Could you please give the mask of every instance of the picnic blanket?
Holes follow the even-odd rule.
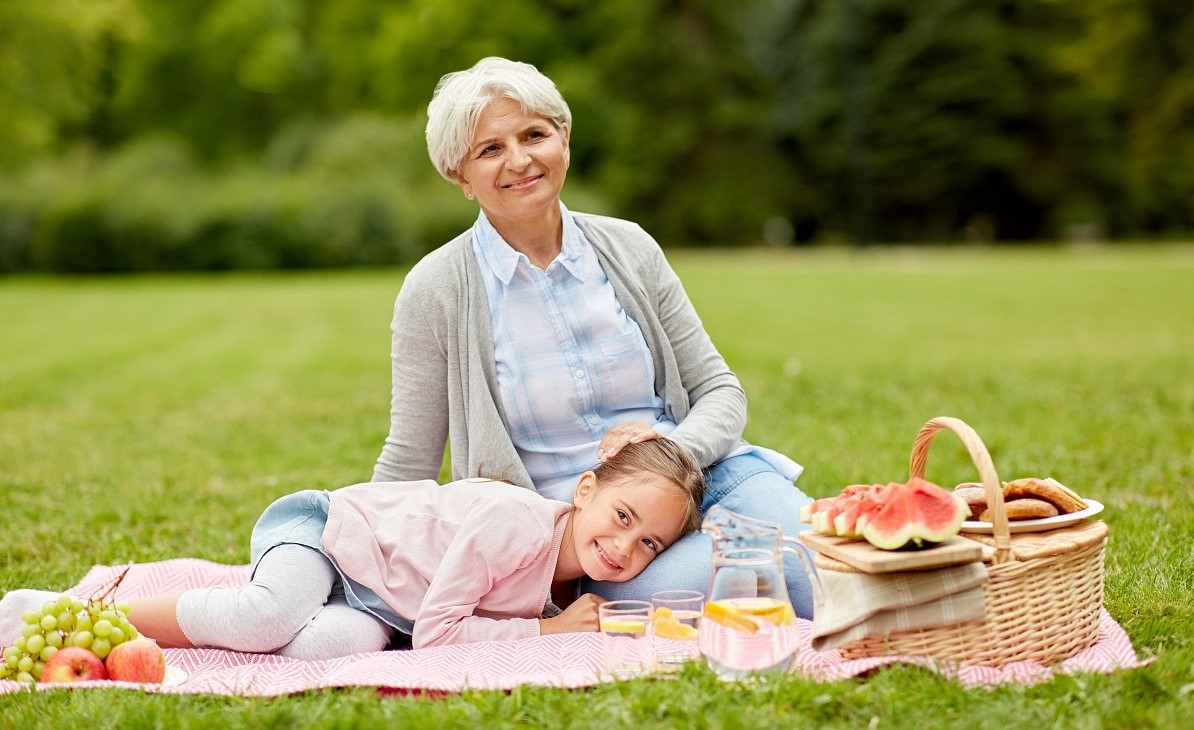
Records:
[[[167,649],[168,677],[160,686],[107,681],[78,683],[70,687],[129,688],[147,692],[257,696],[275,696],[325,688],[372,686],[388,692],[441,694],[470,690],[510,690],[522,684],[576,689],[603,683],[601,637],[595,633],[571,633],[500,642],[494,641],[421,649],[368,653],[330,660],[307,662],[288,658],[211,649]],[[1081,672],[1107,673],[1150,663],[1139,660],[1125,632],[1104,608],[1097,643],[1053,668],[1025,662],[998,668],[959,665],[912,657],[889,657],[843,660],[836,650],[815,651],[811,648],[812,622],[799,620],[800,646],[790,671],[818,681],[840,680],[864,675],[883,665],[899,662],[927,667],[970,687],[988,687],[1010,682],[1029,685],[1050,680],[1054,675]],[[133,565],[116,591],[117,600],[176,592],[197,587],[242,585],[249,580],[249,566],[219,564],[194,558]],[[78,584],[67,591],[73,595],[88,596],[112,581],[126,566],[94,566]],[[0,679],[0,694],[25,690],[26,685]],[[63,685],[37,685],[41,689]]]

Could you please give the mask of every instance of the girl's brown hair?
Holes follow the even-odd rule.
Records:
[[[645,472],[660,477],[670,482],[687,497],[687,502],[682,535],[699,528],[701,520],[701,506],[704,498],[705,484],[700,466],[679,444],[666,438],[661,437],[641,442],[627,444],[614,456],[594,469],[598,485],[602,486],[637,481]]]

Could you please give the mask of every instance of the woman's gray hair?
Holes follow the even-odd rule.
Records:
[[[571,129],[571,111],[553,82],[533,65],[497,57],[486,57],[469,69],[444,75],[438,83],[428,108],[426,139],[431,161],[442,176],[456,183],[456,175],[468,152],[478,119],[486,107],[495,99],[505,97],[517,101],[526,112],[548,119],[558,130]]]

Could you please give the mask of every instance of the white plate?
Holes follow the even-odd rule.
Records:
[[[169,687],[177,686],[186,681],[188,675],[184,670],[178,667],[167,665],[165,675],[160,686]]]
[[[1008,520],[1009,533],[1035,532],[1051,530],[1071,525],[1100,513],[1104,509],[1104,505],[1097,501],[1090,499],[1084,499],[1087,505],[1086,509],[1071,513],[1045,518],[1022,520]],[[993,524],[988,522],[964,521],[961,526],[961,532],[988,534],[993,534]]]

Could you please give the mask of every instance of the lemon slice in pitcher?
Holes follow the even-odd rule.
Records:
[[[729,628],[745,633],[755,634],[760,629],[757,623],[740,612],[735,607],[719,601],[710,601],[705,604],[703,613],[704,617]]]
[[[784,625],[792,623],[795,618],[793,610],[789,602],[767,597],[736,599],[733,604],[733,608],[744,615],[756,618],[774,625]]]

